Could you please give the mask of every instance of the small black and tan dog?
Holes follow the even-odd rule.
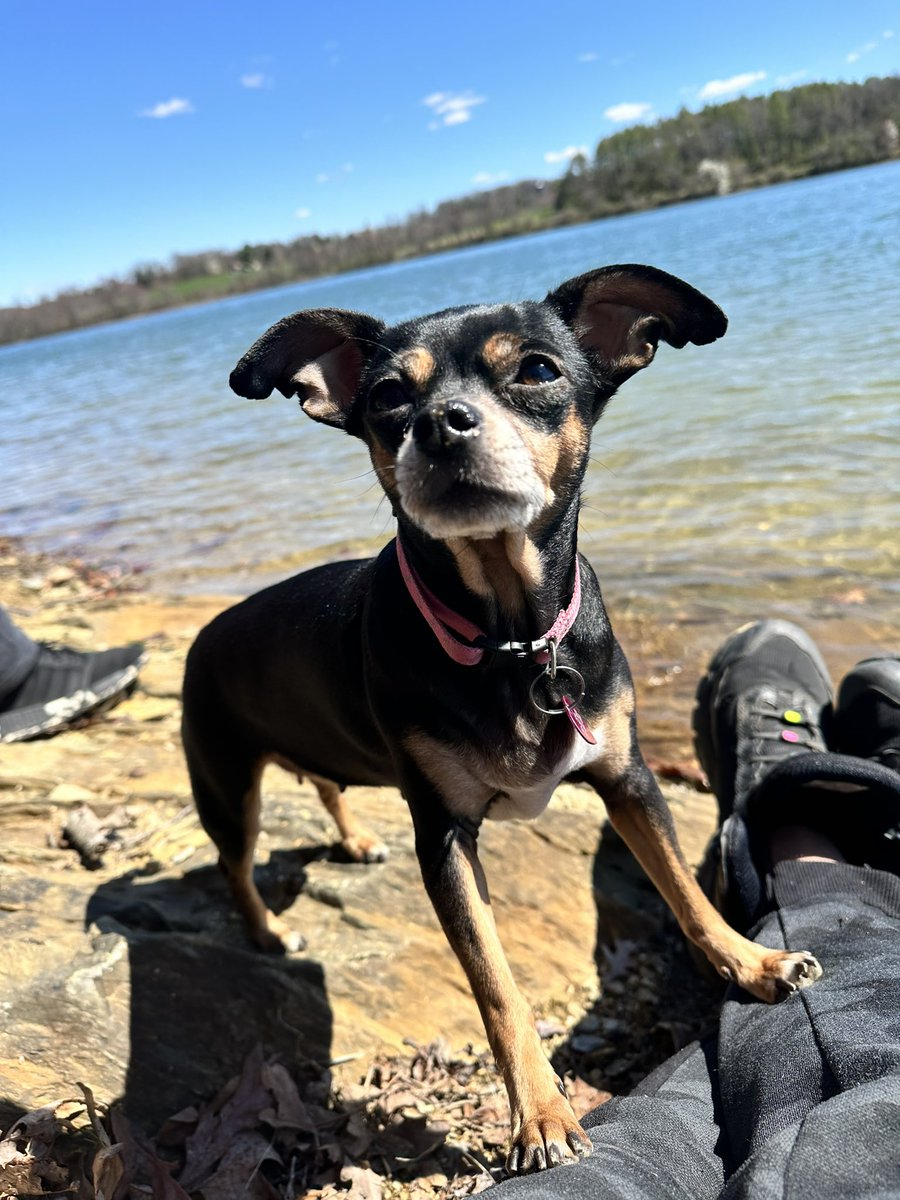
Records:
[[[538,816],[562,778],[588,780],[602,796],[612,822],[669,904],[686,936],[699,946],[720,973],[767,1002],[812,982],[822,971],[811,954],[766,950],[730,930],[698,888],[680,852],[667,806],[636,745],[632,677],[608,622],[595,574],[576,549],[579,502],[593,425],[622,381],[652,362],[660,339],[675,347],[713,342],[726,331],[726,318],[715,304],[682,281],[646,265],[599,268],[566,282],[540,302],[453,308],[390,327],[370,315],[331,309],[299,312],[278,322],[253,345],[231,375],[231,386],[241,396],[298,395],[306,415],[362,438],[398,521],[398,534],[375,559],[325,565],[273,586],[220,615],[201,632],[189,655],[184,688],[184,744],[197,806],[254,940],[266,950],[296,949],[300,937],[266,908],[252,879],[263,767],[272,760],[312,780],[338,826],[344,848],[358,861],[384,858],[384,848],[352,819],[341,792],[346,785],[397,785],[409,804],[425,888],[469,980],[509,1094],[512,1117],[511,1171],[546,1168],[591,1148],[539,1043],[529,1007],[513,980],[496,932],[476,845],[482,819]]]

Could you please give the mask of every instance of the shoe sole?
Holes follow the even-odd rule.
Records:
[[[4,733],[0,731],[0,744],[10,744],[52,736],[89,717],[96,717],[124,699],[134,689],[143,659],[99,681],[94,689],[75,694],[83,697],[75,706],[71,706],[72,697],[60,697],[58,701],[49,703],[58,705],[57,711],[47,711],[47,705],[34,705],[34,716],[31,720],[25,716],[30,710],[21,710],[23,723],[19,727]]]
[[[779,619],[749,622],[734,631],[720,647],[713,657],[705,674],[698,683],[692,719],[695,753],[715,795],[720,796],[720,782],[711,769],[711,764],[720,761],[719,747],[712,719],[713,708],[718,697],[718,687],[728,667],[756,652],[763,642],[778,636],[786,637],[800,647],[813,663],[830,698],[834,690],[827,667],[816,645],[805,631],[791,622]]]

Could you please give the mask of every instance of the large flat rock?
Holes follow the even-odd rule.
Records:
[[[328,823],[311,789],[292,785],[266,796],[259,876],[267,900],[307,937],[308,949],[285,957],[264,957],[249,946],[213,862],[214,854],[192,815],[171,801],[131,806],[138,845],[109,854],[102,870],[87,872],[49,849],[42,860],[0,864],[0,1012],[0,1094],[29,1109],[74,1093],[77,1080],[88,1083],[102,1101],[124,1096],[129,1111],[148,1127],[216,1090],[257,1042],[289,1059],[330,1060],[401,1048],[406,1038],[425,1043],[441,1035],[453,1045],[485,1042],[479,1016],[468,987],[427,902],[416,862],[407,807],[395,792],[360,790],[353,805],[391,848],[389,862],[367,866],[340,861]],[[589,990],[594,982],[597,917],[592,876],[603,820],[602,804],[572,788],[568,801],[536,823],[487,826],[481,840],[496,916],[513,969],[537,1011]]]

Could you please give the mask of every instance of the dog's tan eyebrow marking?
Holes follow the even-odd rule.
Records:
[[[436,368],[436,364],[433,356],[429,350],[422,346],[413,346],[396,355],[395,362],[418,388],[425,388],[431,380]]]
[[[522,347],[522,340],[518,335],[504,331],[491,334],[482,347],[482,357],[489,369],[498,373],[510,371],[517,366]]]

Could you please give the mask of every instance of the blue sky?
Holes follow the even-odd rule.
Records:
[[[0,305],[26,300],[127,271],[139,262],[168,260],[171,254],[371,226],[493,183],[559,175],[569,154],[632,122],[813,80],[856,80],[897,71],[900,60],[900,14],[895,0],[724,3],[608,3],[602,0],[520,0],[516,5],[458,0],[451,4],[257,0],[253,3],[201,0],[0,0],[0,120],[4,166],[0,202]]]

